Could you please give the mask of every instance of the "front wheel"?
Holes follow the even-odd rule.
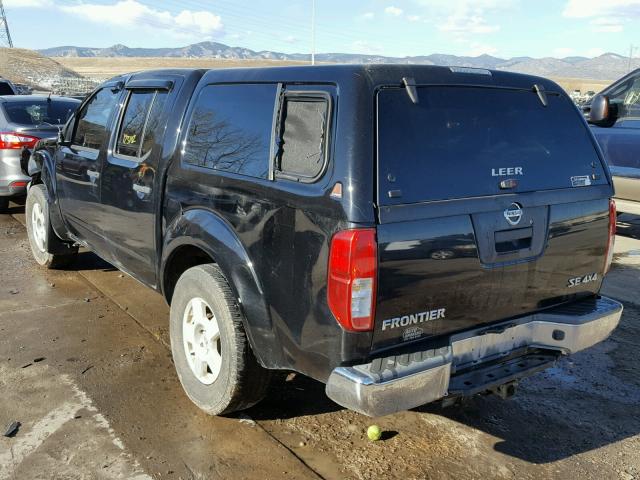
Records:
[[[184,272],[177,282],[171,304],[170,321],[170,334],[172,353],[178,376],[187,395],[199,408],[212,415],[224,414],[248,408],[259,402],[265,394],[270,380],[270,371],[260,366],[253,353],[243,326],[243,316],[230,287],[220,268],[213,263],[193,267]]]
[[[7,213],[9,206],[9,198],[7,197],[0,197],[0,213]]]
[[[50,269],[62,268],[69,265],[77,256],[77,248],[73,247],[69,248],[67,253],[63,254],[55,254],[49,253],[49,248],[50,242],[56,241],[61,242],[57,237],[50,224],[49,217],[49,209],[44,186],[42,185],[35,185],[29,189],[27,196],[25,211],[27,231],[30,245],[33,256],[37,263]]]

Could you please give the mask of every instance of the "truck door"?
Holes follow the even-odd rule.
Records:
[[[108,85],[93,94],[77,114],[73,127],[69,145],[61,147],[56,154],[56,176],[59,201],[63,217],[70,231],[80,240],[86,241],[97,253],[102,250],[102,238],[100,226],[102,222],[100,200],[100,175],[101,165],[105,157],[111,121],[117,110],[117,106],[122,92],[113,86]]]
[[[147,284],[155,285],[156,233],[156,202],[161,196],[156,180],[164,130],[167,120],[167,108],[170,82],[166,82],[160,87],[150,82],[136,81],[132,86],[127,84],[122,108],[101,173],[101,185],[103,213],[102,227],[110,261]]]

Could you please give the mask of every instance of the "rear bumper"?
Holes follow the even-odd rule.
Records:
[[[420,351],[375,360],[369,364],[335,368],[331,374],[326,387],[326,394],[338,404],[369,416],[381,416],[416,407],[448,396],[461,394],[460,385],[460,378],[472,371],[473,377],[478,378],[484,364],[490,365],[486,371],[493,371],[501,359],[513,359],[514,353],[538,350],[553,354],[571,354],[590,347],[607,338],[619,323],[623,308],[619,302],[603,297],[576,302],[511,321],[463,332],[450,338],[449,345],[434,350]],[[500,371],[511,370],[502,379],[502,383],[522,378],[538,371],[549,364],[550,355],[540,355],[535,359],[529,359],[525,362],[516,362],[523,368],[519,369],[506,360]],[[484,383],[474,385],[469,393],[489,388],[501,382],[492,374],[487,373]]]
[[[27,189],[26,185],[19,186],[11,185],[11,183],[15,181],[24,182],[28,183],[32,180],[28,178],[20,178],[13,180],[7,185],[0,185],[0,197],[9,197],[20,196],[26,194]]]
[[[26,193],[26,186],[15,186],[13,182],[28,182],[32,179],[22,172],[20,163],[21,155],[21,150],[0,150],[0,196],[4,197],[21,195]]]

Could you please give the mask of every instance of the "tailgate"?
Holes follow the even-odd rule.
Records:
[[[546,107],[535,93],[484,88],[433,88],[418,88],[419,104],[414,104],[402,89],[382,90],[378,95],[379,223],[377,233],[379,247],[378,292],[373,351],[433,336],[441,336],[533,312],[598,292],[604,271],[608,235],[610,183],[589,131],[576,110],[561,95],[551,96]]]
[[[524,228],[511,227],[504,219],[504,209],[486,212],[382,224],[378,226],[379,260],[378,300],[374,338],[374,350],[429,336],[446,334],[525,314],[597,292],[601,284],[608,238],[608,198],[583,202],[522,208]]]

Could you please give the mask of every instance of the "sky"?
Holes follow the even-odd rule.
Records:
[[[316,0],[316,51],[377,54],[400,57],[438,53],[475,56],[485,54],[506,58],[521,56],[543,57],[596,56],[608,51],[629,56],[631,45],[637,45],[632,55],[640,56],[640,0]],[[259,50],[304,53],[311,51],[311,23],[312,0],[43,0],[3,0],[15,47],[36,49],[66,45],[90,47],[106,47],[121,43],[131,47],[177,47],[208,40]]]

